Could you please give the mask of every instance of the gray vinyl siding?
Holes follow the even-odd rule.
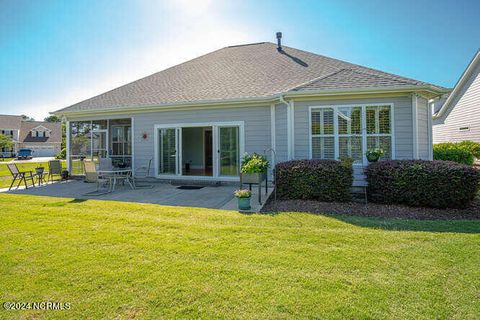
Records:
[[[480,143],[480,62],[473,71],[468,80],[454,99],[447,113],[439,119],[434,120],[433,125],[433,139],[434,143],[449,142],[454,142],[466,140],[472,140]],[[470,127],[469,131],[458,131],[462,127]]]
[[[277,163],[279,162],[288,161],[288,153],[287,130],[287,108],[285,104],[280,104],[275,106],[275,130],[276,134],[275,141],[275,147],[276,151]]]
[[[207,123],[237,121],[244,121],[245,139],[245,152],[252,153],[254,152],[262,154],[271,146],[270,106],[258,106],[254,107],[243,107],[218,109],[220,108],[191,111],[170,111],[150,113],[143,113],[134,115],[134,146],[135,164],[139,166],[147,164],[150,158],[154,158],[154,127],[156,124],[163,125],[167,124],[196,123]],[[142,137],[143,133],[146,133],[148,138],[145,141]]]
[[[418,158],[428,160],[430,156],[429,132],[428,123],[428,101],[424,98],[419,97],[417,100],[417,115],[418,129],[417,134],[418,134],[417,138],[418,142]]]

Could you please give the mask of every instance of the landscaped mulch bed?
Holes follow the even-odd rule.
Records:
[[[271,196],[266,205],[263,207],[262,212],[306,212],[318,214],[342,214],[356,216],[380,217],[427,220],[447,220],[480,219],[480,199],[474,200],[470,207],[463,209],[445,209],[425,208],[411,207],[399,205],[387,205],[371,203],[366,204],[354,202],[341,203],[339,202],[322,202],[307,200],[277,200],[275,204]]]

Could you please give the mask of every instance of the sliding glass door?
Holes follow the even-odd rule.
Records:
[[[239,126],[230,126],[228,127],[218,127],[219,147],[218,151],[219,157],[218,161],[219,163],[219,176],[238,176],[239,174],[240,153],[239,146]]]
[[[173,175],[177,174],[178,170],[178,159],[177,155],[178,145],[178,133],[179,129],[175,128],[163,128],[159,130],[159,164],[158,173],[161,175]]]
[[[231,179],[238,178],[240,170],[240,157],[244,150],[243,143],[243,122],[192,123],[167,125],[156,125],[155,138],[156,148],[155,152],[156,172],[158,176],[184,177],[213,178],[222,177]]]

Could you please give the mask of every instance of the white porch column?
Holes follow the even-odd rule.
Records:
[[[415,92],[412,96],[412,130],[413,142],[412,140],[413,146],[413,159],[418,159],[418,124],[417,111],[418,97],[416,93]]]

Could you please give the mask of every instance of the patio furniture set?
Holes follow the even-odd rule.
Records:
[[[85,195],[93,196],[106,194],[114,192],[117,184],[121,183],[123,185],[127,184],[132,190],[139,189],[152,188],[152,185],[140,185],[136,184],[133,174],[133,170],[129,168],[114,167],[111,158],[101,158],[98,165],[93,160],[84,160],[83,162],[85,174],[85,182],[96,183],[96,190]],[[150,170],[151,161],[150,159],[146,175],[147,177]]]
[[[17,167],[16,163],[8,163],[7,166],[13,178],[12,182],[9,188],[10,191],[15,184],[18,180],[18,182],[16,186],[17,190],[23,181],[23,183],[26,189],[29,187],[27,181],[31,183],[31,186],[35,187],[35,181],[36,179],[37,185],[41,185],[49,181],[53,182],[54,176],[58,176],[61,179],[63,179],[62,174],[62,168],[60,160],[52,160],[48,162],[48,171],[44,171],[43,167],[35,169],[35,171],[31,170],[21,170]]]

